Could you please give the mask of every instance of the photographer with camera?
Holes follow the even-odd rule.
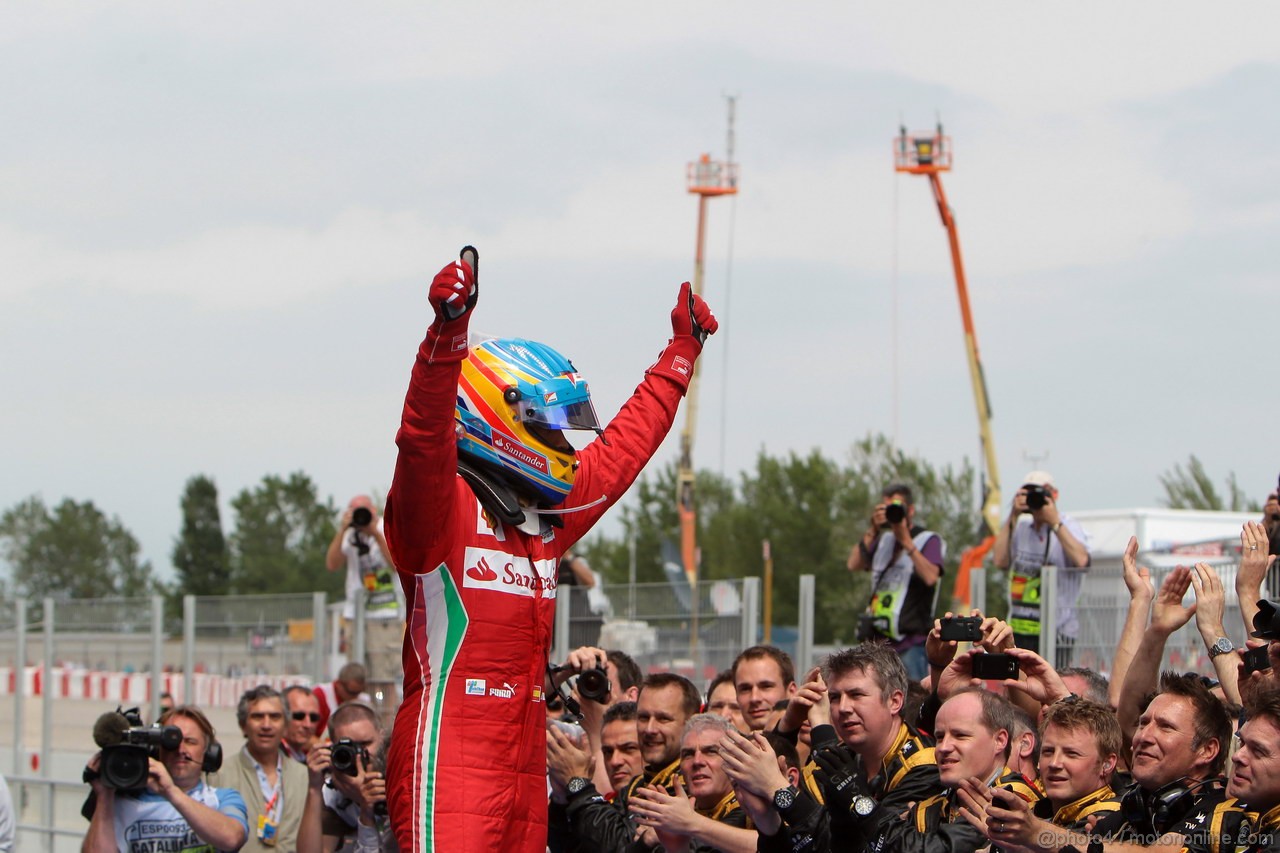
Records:
[[[602,753],[602,739],[603,719],[607,708],[616,701],[634,698],[639,690],[623,690],[618,683],[618,669],[607,651],[589,646],[573,649],[564,665],[549,667],[549,674],[554,695],[558,695],[567,679],[575,678],[569,697],[570,701],[569,713],[586,733],[588,753],[593,757],[595,770],[592,780],[600,790],[609,790],[609,779]]]
[[[312,792],[319,792],[323,805],[321,820],[324,852],[352,849],[357,853],[399,851],[387,817],[385,774],[385,734],[377,713],[372,706],[357,701],[343,704],[331,715],[328,731],[330,743],[315,748],[308,762]]]
[[[221,851],[238,851],[248,838],[247,808],[238,790],[204,785],[201,773],[217,768],[221,755],[211,723],[195,706],[181,705],[162,715],[156,727],[143,728],[122,713],[103,715],[95,726],[95,738],[103,748],[91,758],[84,775],[92,788],[94,802],[90,826],[81,848],[82,853],[101,853],[212,848]],[[122,781],[133,782],[136,758],[146,754],[145,788],[129,791],[116,786]],[[171,732],[163,737],[172,748],[160,745],[162,727],[173,727],[178,733],[170,742]],[[130,749],[142,745],[142,754]]]
[[[352,640],[357,598],[364,595],[365,643],[365,663],[368,669],[368,680],[388,704],[388,717],[395,704],[393,697],[403,671],[401,662],[404,625],[404,596],[396,577],[396,570],[383,530],[383,521],[370,496],[358,495],[351,499],[326,554],[326,567],[330,572],[346,568],[345,599],[343,611],[343,623],[348,642]]]
[[[847,564],[849,571],[870,571],[872,592],[867,614],[860,618],[858,633],[859,641],[886,639],[902,658],[909,678],[917,682],[929,672],[924,647],[926,637],[931,627],[946,550],[945,543],[938,534],[914,524],[915,510],[911,489],[903,484],[891,484],[882,491],[882,499],[872,514],[869,528],[851,551]]]
[[[1055,666],[1060,669],[1070,666],[1071,650],[1079,629],[1075,606],[1082,584],[1084,571],[1088,569],[1091,560],[1087,535],[1079,522],[1059,512],[1058,491],[1049,472],[1031,471],[1014,497],[1010,516],[997,532],[993,549],[996,568],[1011,570],[1009,619],[1018,647],[1039,652],[1042,626],[1041,599],[1041,576],[1044,565],[1052,565],[1058,568],[1056,588],[1056,611],[1052,624],[1056,626],[1057,648]],[[1030,516],[1028,521],[1022,522],[1023,515]]]

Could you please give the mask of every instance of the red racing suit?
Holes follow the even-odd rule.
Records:
[[[544,853],[547,835],[544,678],[552,638],[558,560],[631,485],[671,427],[700,346],[692,337],[676,336],[605,431],[607,442],[595,440],[577,455],[580,464],[564,507],[580,506],[606,496],[600,505],[564,516],[564,527],[535,536],[493,520],[456,470],[454,407],[461,360],[465,355],[465,324],[436,322],[420,349],[412,374],[397,441],[399,454],[385,514],[386,537],[406,595],[407,623],[404,650],[404,699],[395,721],[387,765],[388,807],[401,851],[523,851]]]

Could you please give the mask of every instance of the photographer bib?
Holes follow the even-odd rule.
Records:
[[[896,542],[893,532],[885,531],[881,535],[872,559],[872,594],[869,609],[872,627],[875,633],[896,642],[901,641],[908,633],[919,633],[918,629],[904,631],[904,613],[913,578],[917,578],[913,561],[906,551],[895,548]],[[913,538],[914,547],[920,551],[935,534],[927,530],[919,530]],[[933,601],[929,605],[929,615],[932,614]],[[936,600],[936,584],[932,598]]]
[[[365,595],[365,617],[372,619],[392,619],[400,616],[400,604],[395,573],[388,564],[376,539],[358,532],[353,528],[349,528],[343,538],[342,551],[348,562],[348,574],[346,588],[346,602],[343,615],[347,619],[354,619],[356,596]],[[379,518],[379,531],[382,522]]]
[[[373,618],[382,618],[387,612],[395,616],[398,612],[398,603],[394,585],[395,579],[391,569],[382,561],[380,553],[375,565],[365,565],[363,557],[361,568],[363,586],[366,592],[366,613]]]
[[[1051,565],[1050,553],[1055,537],[1046,524],[1044,545],[1041,550],[1038,540],[1039,536],[1032,524],[1020,524],[1011,535],[1012,560],[1010,581],[1009,624],[1015,636],[1015,641],[1018,647],[1038,652],[1042,626],[1042,580],[1044,566]]]
[[[1038,646],[1041,629],[1041,582],[1044,564],[1015,567],[1011,575],[1010,588],[1009,624],[1015,635],[1035,638]]]

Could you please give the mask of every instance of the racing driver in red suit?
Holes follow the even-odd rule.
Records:
[[[543,686],[552,634],[558,560],[628,489],[670,429],[705,338],[718,327],[707,305],[683,283],[672,315],[673,337],[616,417],[602,430],[597,422],[586,383],[564,356],[544,344],[518,339],[468,341],[467,326],[477,299],[477,254],[469,246],[434,278],[428,295],[435,314],[413,368],[397,440],[399,454],[385,514],[386,535],[405,592],[408,618],[404,648],[404,700],[396,716],[387,768],[389,814],[401,851],[545,851],[547,799]],[[562,435],[570,429],[593,429],[600,436],[579,452]]]

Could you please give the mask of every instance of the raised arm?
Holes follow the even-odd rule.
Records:
[[[1212,662],[1220,684],[1228,701],[1237,704],[1242,704],[1238,687],[1238,671],[1241,657],[1233,653],[1212,654],[1216,643],[1220,638],[1228,638],[1223,622],[1225,606],[1225,592],[1221,580],[1211,566],[1202,562],[1195,565],[1191,575],[1191,580],[1196,596],[1196,624],[1203,641],[1212,656]]]
[[[1269,539],[1264,525],[1256,522],[1246,522],[1242,529],[1241,538],[1241,562],[1236,577],[1236,590],[1246,635],[1252,632],[1254,617],[1258,611],[1257,601],[1264,597],[1261,589],[1263,581],[1276,556],[1268,556]]]
[[[1165,578],[1154,601],[1151,622],[1144,634],[1124,680],[1117,712],[1123,735],[1122,744],[1127,754],[1141,711],[1142,699],[1157,689],[1160,666],[1168,637],[1188,622],[1195,613],[1197,605],[1183,606],[1182,600],[1191,584],[1191,570],[1179,565]]]
[[[478,285],[471,263],[463,259],[447,265],[434,277],[427,296],[435,316],[418,351],[402,413],[402,421],[396,440],[399,451],[386,509],[386,538],[396,566],[402,571],[423,572],[435,568],[433,549],[443,532],[451,530],[455,510],[454,485],[457,469],[457,449],[454,426],[457,385],[462,362],[468,355],[468,323],[478,295]]]
[[[1010,513],[1006,520],[997,531],[993,548],[993,561],[995,566],[1000,569],[1008,569],[1012,562],[1011,542],[1013,534],[1021,514],[1027,510],[1025,499],[1025,489],[1020,489],[1015,495]]]
[[[686,391],[705,340],[718,329],[718,322],[705,302],[693,293],[689,282],[681,285],[671,319],[673,334],[657,361],[646,370],[644,380],[605,429],[603,435],[578,453],[579,467],[573,488],[563,504],[567,507],[582,506],[604,499],[586,511],[564,514],[564,542],[570,545],[578,540],[628,489],[660,445],[674,422],[679,403]]]
[[[173,782],[164,764],[155,758],[151,758],[148,789],[163,796],[179,813],[198,837],[217,850],[239,850],[248,838],[247,821],[243,800],[233,792],[234,799],[229,809],[234,815],[211,807],[193,799]]]
[[[1149,569],[1137,564],[1138,544],[1136,537],[1131,537],[1123,556],[1123,576],[1130,595],[1130,603],[1113,662],[1108,697],[1110,705],[1114,708],[1118,708],[1125,677],[1140,644],[1150,613],[1151,605],[1155,592]]]

